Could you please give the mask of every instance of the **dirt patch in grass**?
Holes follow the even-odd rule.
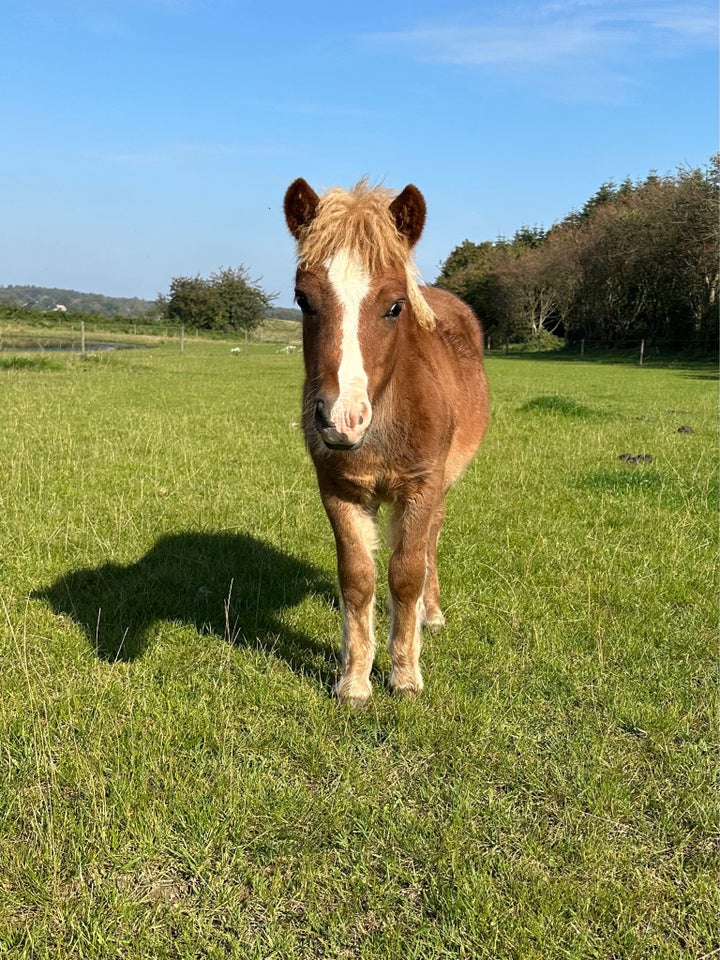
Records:
[[[650,454],[645,453],[637,454],[624,453],[618,456],[618,459],[632,466],[645,463],[653,463],[654,457]]]

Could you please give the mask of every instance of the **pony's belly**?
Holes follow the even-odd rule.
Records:
[[[456,482],[474,458],[477,452],[483,437],[485,429],[484,419],[474,430],[465,432],[465,434],[456,436],[452,444],[445,462],[445,487],[448,488]]]
[[[478,366],[475,375],[475,381],[470,391],[466,383],[467,394],[462,401],[458,398],[456,405],[457,409],[469,410],[472,414],[456,417],[455,430],[445,461],[445,487],[448,488],[456,482],[476,455],[485,433],[488,419],[488,396],[486,378],[482,367]]]
[[[446,489],[452,486],[460,477],[474,458],[480,443],[481,437],[470,443],[463,446],[454,446],[451,450],[445,465],[444,480],[444,485]]]

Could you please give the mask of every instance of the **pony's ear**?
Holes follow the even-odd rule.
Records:
[[[415,185],[409,184],[403,190],[390,204],[389,209],[399,232],[407,238],[411,249],[416,244],[422,234],[426,215],[426,205],[422,194]]]
[[[304,179],[298,178],[287,189],[284,200],[284,212],[287,225],[292,235],[298,239],[302,229],[310,223],[316,214],[319,197]]]

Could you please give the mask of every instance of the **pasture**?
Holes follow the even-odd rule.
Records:
[[[711,366],[644,367],[523,358],[490,357],[491,424],[481,453],[451,496],[438,558],[447,628],[423,641],[424,695],[399,701],[387,693],[388,653],[380,649],[371,704],[359,712],[340,707],[329,694],[338,671],[341,620],[334,587],[335,550],[298,425],[302,358],[265,345],[232,356],[229,343],[197,341],[181,356],[176,345],[86,357],[59,356],[0,365],[0,531],[0,773],[0,956],[62,960],[99,958],[702,958],[717,948],[716,796],[717,382]],[[379,638],[388,633],[383,547],[379,550]]]

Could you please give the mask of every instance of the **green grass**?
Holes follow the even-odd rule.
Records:
[[[229,343],[200,342],[107,354],[84,363],[79,357],[52,358],[60,369],[1,369],[0,602],[0,956],[62,960],[126,958],[700,958],[717,947],[714,659],[717,627],[717,386],[710,366],[658,369],[493,357],[488,364],[494,413],[483,451],[451,497],[439,556],[448,628],[426,639],[423,657],[426,691],[417,701],[396,701],[387,691],[388,653],[379,651],[373,705],[357,714],[337,706],[329,694],[338,668],[340,615],[335,598],[333,545],[297,424],[302,361],[269,345],[232,356]],[[380,549],[379,636],[389,627],[384,575],[388,549]],[[623,454],[652,454],[653,462],[623,463]]]

